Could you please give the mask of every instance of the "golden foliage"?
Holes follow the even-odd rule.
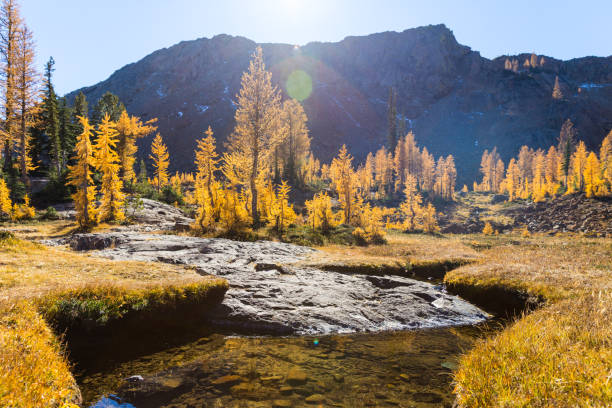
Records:
[[[144,123],[137,116],[131,116],[124,110],[121,114],[115,125],[118,134],[117,149],[120,165],[120,175],[123,182],[133,182],[136,178],[134,170],[135,156],[137,152],[136,140],[146,136],[157,130],[157,127],[153,124],[158,120],[155,118]]]
[[[232,184],[241,186],[249,190],[251,206],[250,211],[254,224],[259,224],[258,201],[259,192],[258,187],[265,176],[263,173],[269,170],[271,157],[282,136],[279,126],[280,106],[280,94],[277,88],[272,85],[271,73],[266,71],[261,47],[257,47],[250,62],[248,71],[243,73],[241,81],[241,89],[238,95],[238,106],[235,114],[236,126],[229,139],[227,157],[232,156]]]
[[[12,217],[12,211],[13,207],[12,203],[10,199],[10,192],[4,179],[0,177],[0,212],[3,216],[8,217]]]
[[[308,224],[312,227],[313,231],[319,229],[325,233],[338,225],[337,217],[333,214],[331,197],[325,192],[321,192],[314,195],[313,199],[305,201],[305,205],[308,215]]]
[[[160,134],[158,132],[153,141],[151,147],[151,153],[150,157],[153,161],[155,182],[155,186],[158,192],[160,192],[162,187],[168,184],[168,180],[169,154]]]
[[[102,176],[100,188],[101,200],[98,210],[98,221],[121,221],[125,219],[125,215],[122,208],[125,199],[125,195],[122,191],[123,183],[119,176],[120,162],[116,150],[118,139],[118,132],[116,131],[114,122],[111,122],[108,114],[105,114],[97,129],[97,138],[93,150],[93,155],[96,169],[100,172]]]
[[[91,171],[95,164],[91,142],[92,131],[93,127],[89,123],[88,119],[84,117],[78,117],[83,130],[77,137],[77,141],[73,158],[75,164],[69,167],[69,184],[76,187],[76,191],[72,196],[75,206],[77,222],[81,228],[85,228],[89,227],[95,223],[97,219],[95,205],[95,189],[91,175]]]

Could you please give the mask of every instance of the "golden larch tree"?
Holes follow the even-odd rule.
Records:
[[[4,179],[0,177],[0,213],[2,216],[10,218],[12,215],[12,210],[13,206],[10,197],[10,192]]]
[[[158,194],[164,186],[168,184],[168,180],[169,176],[168,172],[169,162],[169,154],[166,146],[163,142],[161,135],[158,132],[153,141],[151,147],[151,153],[150,157],[153,162],[155,181],[155,186]]]
[[[583,172],[583,176],[585,189],[586,197],[590,197],[604,195],[605,191],[604,182],[601,176],[600,162],[597,156],[594,152],[590,152],[587,158]]]
[[[400,211],[403,216],[403,228],[407,231],[414,231],[419,225],[418,218],[421,213],[421,208],[422,198],[417,189],[417,184],[416,177],[409,173],[407,173],[405,179],[404,200],[400,205]]]
[[[214,173],[218,170],[217,166],[219,162],[218,155],[216,151],[216,143],[210,125],[203,138],[197,141],[197,145],[195,153],[196,175],[196,202],[198,206],[197,224],[203,231],[211,228],[214,221],[215,203],[215,196],[213,191],[216,182]]]
[[[604,180],[605,186],[608,192],[612,192],[612,132],[611,130],[602,142],[600,149],[600,154],[599,158],[602,172],[602,179]]]
[[[100,222],[105,221],[122,221],[125,217],[122,207],[125,199],[125,195],[122,191],[123,185],[122,181],[119,177],[120,162],[116,150],[118,139],[118,133],[115,128],[115,124],[110,120],[110,116],[106,113],[97,128],[97,138],[93,148],[93,152],[96,168],[102,175],[100,188],[101,198],[101,202],[98,211],[98,219]]]
[[[96,191],[91,175],[95,163],[91,141],[93,126],[90,125],[88,119],[84,117],[78,117],[82,131],[77,137],[77,141],[73,158],[75,164],[68,167],[69,171],[69,184],[75,186],[76,191],[72,196],[75,206],[77,222],[81,228],[87,228],[96,223],[95,197]]]
[[[568,188],[567,193],[571,193],[584,191],[584,170],[586,165],[587,153],[586,144],[582,141],[580,141],[577,146],[575,151],[571,157],[570,164],[571,162],[571,178],[572,180],[569,184]]]
[[[2,61],[2,88],[4,115],[4,121],[0,137],[4,143],[3,149],[4,159],[4,169],[7,170],[11,164],[11,154],[17,140],[15,131],[17,111],[16,92],[16,86],[18,46],[18,40],[20,28],[22,24],[19,5],[16,0],[3,0],[0,9],[0,54]]]
[[[351,218],[355,196],[354,169],[353,171],[352,163],[353,157],[349,154],[345,145],[343,145],[340,149],[338,156],[332,160],[330,168],[330,175],[335,191],[338,193],[339,199],[342,205],[344,217],[342,221],[348,224],[351,222]]]
[[[35,67],[35,57],[33,37],[31,32],[24,23],[18,33],[16,63],[16,103],[18,107],[17,117],[19,124],[18,152],[20,173],[22,182],[26,185],[29,185],[29,180],[28,173],[35,169],[32,159],[30,150],[31,140],[30,129],[35,123],[35,117],[39,110],[40,88],[39,90],[40,77]]]
[[[270,168],[270,159],[277,142],[279,131],[280,95],[278,89],[272,85],[271,73],[266,71],[261,46],[257,48],[251,59],[248,71],[243,74],[241,81],[241,89],[238,95],[238,106],[235,114],[236,126],[229,139],[228,154],[239,157],[235,162],[240,165],[236,174],[240,179],[240,184],[249,189],[251,205],[250,210],[254,225],[258,226],[260,222],[258,207],[258,186],[262,185],[261,181],[262,173]]]
[[[310,139],[307,124],[307,117],[301,104],[295,99],[284,101],[280,118],[281,124],[285,133],[279,148],[283,162],[283,177],[288,180],[289,184],[295,185],[301,169],[306,164],[306,159],[310,151]]]
[[[120,162],[120,177],[124,183],[132,183],[136,178],[134,170],[134,165],[136,157],[137,149],[136,143],[137,139],[145,137],[158,129],[154,124],[158,120],[155,118],[150,120],[145,123],[138,117],[128,115],[127,111],[123,110],[115,125],[116,130],[118,134],[117,151]]]

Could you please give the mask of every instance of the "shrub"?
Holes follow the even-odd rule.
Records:
[[[49,220],[57,220],[60,218],[59,215],[54,207],[50,206],[49,206],[41,216],[42,219]]]
[[[490,222],[486,222],[482,232],[485,235],[493,235],[494,233],[493,227],[492,226]]]

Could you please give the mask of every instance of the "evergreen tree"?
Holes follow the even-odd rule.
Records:
[[[140,183],[144,183],[148,180],[146,165],[144,159],[141,159],[139,165],[138,182]]]
[[[110,121],[114,122],[118,121],[120,117],[122,112],[126,110],[125,106],[123,104],[118,97],[110,92],[106,92],[97,102],[93,109],[92,116],[92,121],[94,125],[98,125],[103,119],[106,114],[109,114]]]
[[[74,100],[74,104],[71,111],[72,117],[71,115],[72,133],[76,135],[80,134],[83,130],[80,122],[79,117],[88,117],[88,103],[86,97],[83,92],[79,92],[76,96]]]
[[[557,149],[561,156],[560,165],[561,163],[561,170],[564,177],[564,184],[567,190],[568,186],[568,174],[569,176],[571,158],[574,147],[574,141],[576,136],[576,132],[574,125],[570,119],[567,119],[564,123],[561,129],[558,141],[558,149]]]
[[[77,130],[72,121],[73,109],[68,104],[66,98],[60,98],[58,102],[59,137],[62,148],[62,163],[66,163],[69,157],[71,157],[75,146],[77,133],[74,132]]]
[[[388,141],[387,142],[389,151],[393,152],[397,143],[397,116],[396,99],[397,97],[395,89],[392,86],[389,90],[388,102],[387,111],[388,130],[387,137]]]
[[[43,103],[43,126],[49,145],[50,163],[55,175],[59,177],[62,171],[62,147],[60,137],[58,103],[52,82],[53,67],[56,61],[51,56],[45,67],[45,97]]]

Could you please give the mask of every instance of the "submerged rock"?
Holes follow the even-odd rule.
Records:
[[[457,297],[446,293],[444,289],[425,282],[394,276],[353,275],[298,266],[294,263],[315,250],[306,247],[270,241],[242,242],[223,239],[115,232],[96,234],[78,234],[71,237],[68,243],[77,250],[98,250],[98,255],[113,259],[127,259],[147,261],[157,261],[194,266],[198,272],[223,276],[229,281],[230,287],[222,303],[208,313],[209,323],[232,330],[258,334],[318,334],[409,329],[479,323],[487,318],[486,313]]]

